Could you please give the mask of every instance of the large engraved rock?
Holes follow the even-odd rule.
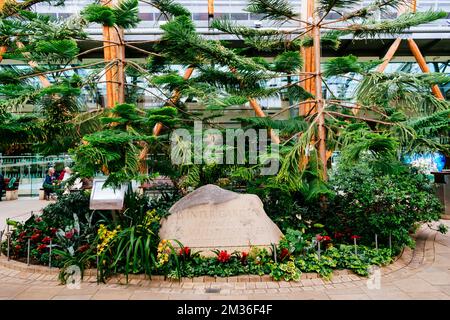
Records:
[[[210,184],[200,187],[180,200],[171,207],[169,216],[162,220],[159,234],[162,239],[176,239],[184,245],[189,247],[194,251],[202,251],[202,255],[212,255],[211,250],[215,249],[232,251],[248,251],[253,246],[270,248],[272,244],[277,244],[283,235],[278,227],[265,213],[262,202],[257,195],[235,193]]]

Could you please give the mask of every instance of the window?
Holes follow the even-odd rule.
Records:
[[[248,18],[249,18],[247,13],[231,13],[230,16],[231,16],[231,20],[248,20]]]
[[[193,20],[200,21],[204,21],[208,20],[208,14],[206,13],[193,13]]]
[[[139,13],[139,18],[144,21],[153,21],[154,19],[153,13]]]

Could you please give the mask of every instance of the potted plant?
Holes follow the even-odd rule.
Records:
[[[5,182],[6,186],[5,187],[6,195],[6,200],[17,200],[18,198],[19,179],[17,179],[13,177],[14,178],[9,179],[9,181],[6,185],[6,180]]]

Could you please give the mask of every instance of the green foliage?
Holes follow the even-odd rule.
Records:
[[[319,0],[317,9],[319,12],[327,14],[328,13],[332,10],[336,10],[350,8],[355,5],[361,3],[361,0]]]
[[[357,89],[356,98],[360,104],[370,106],[375,105],[388,110],[395,108],[395,111],[401,111],[407,113],[412,116],[417,115],[429,115],[434,112],[449,109],[449,102],[444,100],[440,100],[430,94],[430,86],[434,84],[439,84],[448,83],[450,79],[447,75],[438,73],[421,74],[399,73],[391,73],[387,74],[375,72],[366,75],[361,82]]]
[[[409,13],[404,13],[394,20],[387,20],[380,22],[374,20],[359,24],[352,24],[349,28],[356,37],[374,37],[381,33],[386,34],[397,34],[410,27],[431,22],[446,17],[447,13],[443,11],[425,11],[423,12]]]
[[[167,16],[168,15],[175,17],[180,16],[190,16],[190,12],[180,4],[172,0],[151,0],[150,4],[156,8],[161,12]]]
[[[155,267],[155,260],[154,253],[152,253],[151,242],[154,235],[146,230],[142,231],[136,225],[119,231],[116,237],[112,238],[108,243],[107,249],[98,253],[98,259],[99,263],[98,268],[99,274],[98,281],[104,281],[110,274],[121,273],[125,274],[127,281],[129,273],[144,273],[150,276]]]
[[[323,73],[325,77],[337,76],[352,72],[356,73],[360,73],[367,72],[374,67],[381,63],[381,61],[359,62],[357,57],[353,55],[348,55],[350,56],[346,56],[329,59],[325,64]]]
[[[41,61],[42,58],[49,62],[54,61],[61,61],[72,60],[79,53],[79,49],[76,42],[73,40],[63,39],[65,40],[51,40],[39,41],[37,42],[33,52],[33,56],[39,56]]]
[[[406,167],[402,172],[391,174],[384,174],[370,167],[364,162],[350,164],[343,162],[329,180],[331,185],[336,194],[332,202],[333,214],[326,218],[326,225],[331,228],[335,227],[337,231],[344,232],[347,228],[354,234],[362,236],[361,241],[369,244],[373,241],[374,235],[378,234],[379,242],[386,245],[391,234],[393,246],[400,247],[407,245],[411,245],[412,241],[410,235],[416,225],[422,222],[427,222],[439,219],[442,209],[441,205],[434,193],[433,186],[426,176],[412,171]]]
[[[107,6],[104,6],[100,4],[91,4],[83,9],[82,14],[85,19],[90,22],[98,23],[106,26],[110,26],[110,27],[114,25],[116,21],[116,17],[112,8]]]
[[[134,27],[138,24],[140,20],[138,17],[138,0],[120,0],[116,7],[109,7],[104,5],[98,4],[91,4],[84,8],[82,12],[83,17],[88,21],[98,23],[107,26],[111,27],[115,25],[122,27],[126,29]]]
[[[372,166],[379,166],[386,165],[386,169],[391,164],[395,163],[397,157],[398,143],[396,139],[386,134],[370,132],[366,127],[358,125],[349,125],[343,130],[339,139],[341,143],[343,161],[350,163],[354,163],[361,159],[363,154],[369,153],[372,158],[371,163]]]
[[[87,192],[82,191],[82,192],[71,193],[66,195],[62,195],[58,197],[58,201],[50,204],[44,208],[42,218],[50,224],[55,227],[63,228],[73,223],[74,215],[76,215],[79,223],[88,223],[91,218],[92,212],[89,208],[89,200],[90,194]]]
[[[270,128],[280,130],[281,135],[289,134],[293,134],[297,132],[301,132],[307,129],[307,125],[308,125],[302,117],[297,117],[286,120],[274,120],[268,117],[249,117],[245,118],[237,118],[243,125],[257,129],[264,128]]]
[[[256,14],[262,14],[264,19],[282,20],[286,20],[291,18],[295,16],[295,14],[291,5],[287,0],[250,0],[248,3],[247,11]]]
[[[230,49],[226,48],[218,42],[212,41],[207,41],[200,37],[195,31],[195,27],[191,19],[186,16],[179,16],[160,27],[165,31],[161,39],[163,47],[163,51],[165,55],[171,58],[174,62],[189,65],[193,65],[207,61],[213,61],[220,65],[233,67],[238,69],[249,70],[260,70],[261,66],[257,64],[250,59],[240,56]]]
[[[303,61],[301,57],[298,52],[292,51],[286,51],[274,58],[274,65],[273,70],[279,72],[292,73],[302,68],[303,62]]]
[[[120,0],[115,8],[114,7],[115,23],[116,25],[125,29],[133,28],[137,26],[140,21],[138,17],[139,12],[138,5],[138,0]]]
[[[19,150],[24,150],[35,141],[35,139],[40,137],[39,122],[39,118],[35,115],[16,115],[8,114],[3,117],[0,115],[0,136],[4,137],[8,137],[8,139],[1,139],[0,144],[0,153],[8,154],[11,152]]]

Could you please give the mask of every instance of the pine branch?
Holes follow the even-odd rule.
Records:
[[[264,19],[283,20],[287,20],[291,19],[296,16],[290,3],[286,0],[250,0],[246,10],[249,12],[256,14],[262,14]]]
[[[208,41],[200,37],[195,31],[195,27],[191,19],[186,16],[180,16],[160,27],[165,31],[161,40],[161,45],[163,48],[163,53],[177,62],[183,64],[202,64],[206,61],[217,63],[223,66],[230,66],[242,70],[254,71],[263,69],[260,65],[248,58],[242,57],[237,54],[233,51],[225,47],[218,42]]]
[[[373,20],[366,23],[356,24],[352,24],[344,28],[354,33],[355,37],[374,37],[380,34],[388,34],[393,35],[398,34],[411,27],[441,19],[446,17],[447,13],[443,11],[433,12],[435,11],[425,11],[427,12],[407,13],[403,14],[394,20],[388,20],[380,22],[377,22]]]
[[[251,37],[262,37],[280,35],[286,35],[286,31],[275,29],[257,29],[239,25],[234,21],[227,18],[221,19],[214,19],[211,24],[211,27],[221,31],[227,33],[239,36],[242,38]]]
[[[138,0],[120,0],[118,4],[114,7],[115,23],[116,25],[121,27],[125,29],[133,28],[137,26],[140,21],[138,14],[139,14],[138,7]]]
[[[329,77],[336,76],[348,73],[364,73],[369,71],[382,62],[381,60],[372,61],[366,62],[358,62],[358,57],[351,55],[346,56],[334,58],[328,60],[324,65],[323,74],[325,77]]]
[[[192,14],[186,8],[172,0],[155,0],[143,1],[141,0],[141,1],[150,5],[156,8],[157,9],[167,17],[168,16],[176,17],[181,16],[189,16]]]
[[[332,10],[334,10],[350,8],[353,6],[362,2],[362,0],[318,0],[318,2],[317,11],[321,13],[324,17]]]

